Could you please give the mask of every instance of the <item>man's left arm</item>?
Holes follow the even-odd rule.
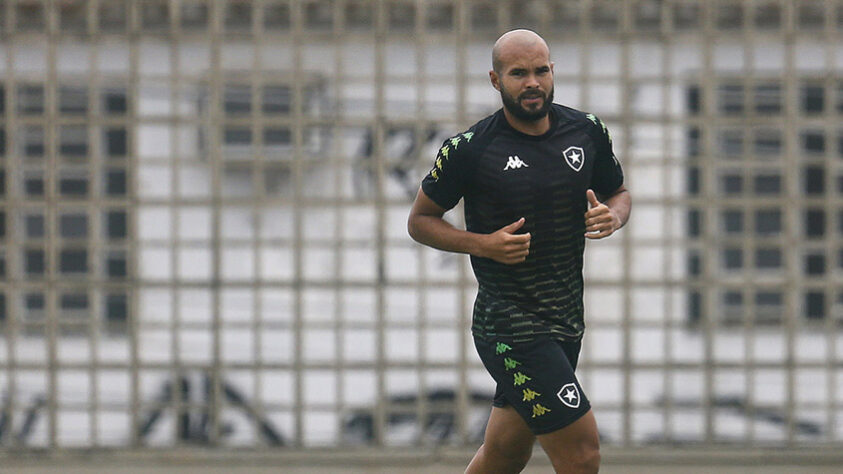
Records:
[[[601,203],[592,189],[586,191],[590,209],[585,213],[586,237],[590,239],[601,239],[609,236],[625,225],[629,218],[631,207],[631,197],[629,191],[622,185],[606,198]]]

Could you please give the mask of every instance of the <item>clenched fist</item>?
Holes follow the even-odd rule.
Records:
[[[484,239],[482,256],[489,258],[498,262],[510,265],[520,263],[524,261],[529,253],[531,233],[519,234],[514,233],[524,225],[526,219],[522,218],[506,226],[491,234],[487,234]]]
[[[596,195],[590,188],[587,192],[587,197],[590,208],[585,214],[586,237],[590,239],[601,239],[609,236],[622,226],[621,221],[612,211],[608,206],[598,201]]]

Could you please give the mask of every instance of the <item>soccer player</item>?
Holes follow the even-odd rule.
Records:
[[[497,385],[484,442],[467,468],[466,473],[518,473],[525,467],[537,438],[558,473],[597,473],[600,461],[598,431],[590,405],[574,373],[584,328],[582,264],[585,239],[603,239],[625,225],[631,208],[630,195],[623,185],[623,171],[613,152],[610,136],[604,124],[595,116],[553,103],[553,67],[546,42],[531,30],[513,30],[500,37],[494,45],[490,83],[500,92],[503,108],[443,143],[429,174],[423,180],[408,218],[408,231],[414,240],[441,250],[469,254],[479,287],[473,313],[472,332],[478,354]],[[464,198],[466,230],[457,229],[445,221],[442,216]]]

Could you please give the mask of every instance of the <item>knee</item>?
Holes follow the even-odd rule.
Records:
[[[580,474],[596,474],[599,470],[601,457],[600,453],[599,444],[585,443],[566,446],[562,452],[557,452],[558,456],[551,455],[551,460],[554,470],[557,474],[569,474],[573,473]]]
[[[571,458],[571,462],[575,468],[574,472],[586,474],[596,474],[599,469],[601,458],[599,445],[593,445],[589,444],[580,446],[573,454]]]
[[[495,459],[500,463],[507,466],[513,472],[519,472],[525,468],[532,454],[532,445],[522,445],[518,443],[488,443],[483,445],[483,448],[489,456]]]

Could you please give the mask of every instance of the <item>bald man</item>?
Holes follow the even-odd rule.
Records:
[[[497,385],[484,442],[468,467],[466,473],[518,473],[525,467],[537,439],[558,473],[597,473],[600,459],[597,426],[587,398],[574,373],[584,328],[582,265],[585,239],[603,239],[621,228],[628,220],[631,204],[606,126],[595,116],[553,103],[553,68],[547,43],[533,31],[513,30],[500,37],[492,49],[491,85],[500,92],[503,108],[444,142],[429,173],[423,180],[408,218],[408,231],[415,241],[441,250],[469,254],[479,286],[471,326],[477,353]],[[463,198],[466,230],[455,228],[442,217]]]

